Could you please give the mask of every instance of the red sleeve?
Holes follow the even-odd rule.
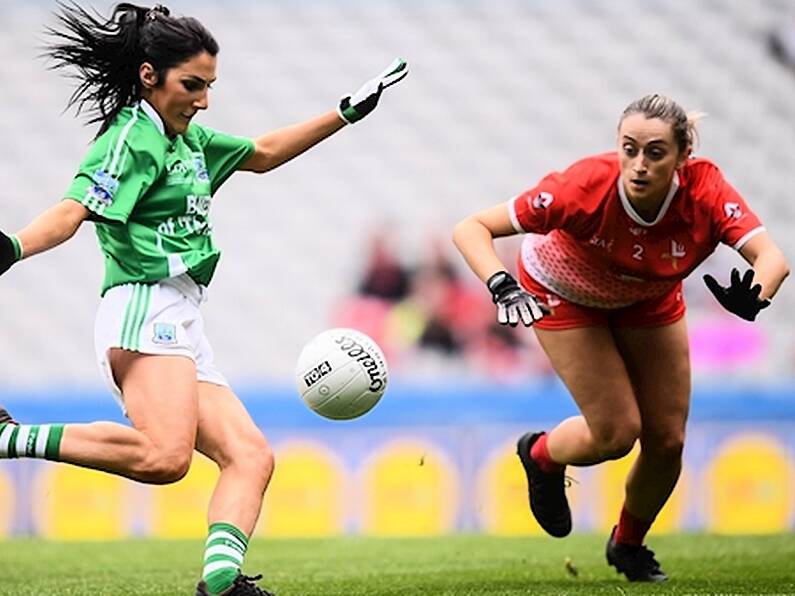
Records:
[[[555,172],[546,176],[534,187],[509,200],[509,212],[514,228],[521,233],[547,233],[555,229],[574,230],[593,211],[594,203],[601,200],[605,188],[610,186],[613,173],[610,161],[603,156],[579,160],[563,172]]]
[[[705,165],[701,187],[701,193],[707,200],[710,208],[716,240],[739,250],[754,234],[765,230],[761,222],[755,213],[750,209],[741,195],[726,181],[718,167],[711,163]]]

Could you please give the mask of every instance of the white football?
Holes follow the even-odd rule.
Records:
[[[307,343],[299,355],[296,367],[296,386],[303,401],[315,412],[327,418],[341,420],[356,418],[371,410],[380,400],[386,389],[388,381],[387,365],[383,352],[374,340],[362,332],[347,328],[334,328],[320,333]]]

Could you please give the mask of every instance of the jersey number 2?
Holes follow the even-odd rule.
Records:
[[[642,245],[636,244],[634,245],[633,246],[633,253],[632,255],[634,259],[638,260],[642,260],[642,255],[644,251],[644,247]]]

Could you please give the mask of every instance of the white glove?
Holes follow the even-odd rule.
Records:
[[[549,308],[538,300],[535,296],[522,289],[514,278],[507,271],[501,271],[491,276],[487,282],[488,287],[492,294],[493,301],[497,307],[497,319],[499,324],[514,327],[520,322],[529,327],[534,323],[550,313]]]
[[[398,58],[376,77],[368,81],[356,92],[345,96],[341,99],[337,111],[339,115],[346,123],[351,124],[360,120],[374,110],[384,89],[402,80],[408,73],[407,61]]]

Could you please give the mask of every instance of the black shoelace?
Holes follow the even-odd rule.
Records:
[[[640,546],[637,555],[637,559],[638,565],[657,571],[661,568],[655,557],[655,553],[645,546]]]
[[[274,596],[276,595],[255,585],[254,582],[258,581],[264,577],[260,574],[256,576],[246,576],[240,573],[234,581],[234,585],[237,591],[233,592],[236,594],[256,596]]]

